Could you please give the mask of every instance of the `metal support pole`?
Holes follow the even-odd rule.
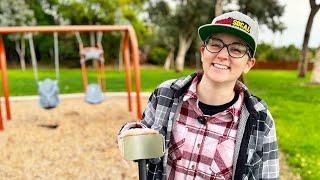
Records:
[[[137,105],[136,103],[137,109],[137,115],[138,119],[141,119],[142,117],[141,105],[140,92],[140,72],[139,63],[140,65],[139,56],[139,51],[137,37],[133,28],[130,26],[128,29],[131,44],[132,54],[132,58],[134,70],[135,83],[136,95],[136,99]]]
[[[0,55],[1,55],[0,59],[1,73],[2,77],[3,91],[5,100],[6,114],[8,120],[12,119],[11,118],[11,114],[9,98],[9,89],[8,85],[7,68],[6,61],[5,50],[3,40],[1,35],[0,38]]]
[[[125,66],[125,75],[127,91],[128,99],[128,107],[130,112],[132,112],[132,107],[131,90],[131,80],[130,63],[130,59],[129,42],[129,37],[128,32],[126,32],[123,41],[123,55]]]
[[[139,180],[147,180],[146,169],[146,160],[144,159],[140,160],[138,160],[139,174]]]

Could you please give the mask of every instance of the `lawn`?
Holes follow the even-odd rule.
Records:
[[[320,86],[312,85],[308,83],[310,77],[302,79],[298,79],[295,71],[257,70],[252,70],[245,79],[249,87],[254,94],[263,98],[268,104],[276,122],[279,145],[281,150],[289,155],[288,160],[294,172],[298,173],[305,179],[320,179],[320,142],[320,132],[319,134],[320,124],[316,121],[320,119]],[[20,70],[8,70],[10,93],[12,95],[27,95],[36,94],[36,85],[34,81],[32,71],[21,72]],[[141,87],[142,91],[151,91],[161,82],[167,79],[179,77],[194,71],[190,69],[182,73],[177,73],[173,71],[166,72],[159,68],[141,68]],[[62,93],[82,92],[81,72],[78,68],[73,70],[61,69],[60,89]],[[125,85],[124,81],[125,77],[124,73],[116,70],[107,70],[106,74],[108,91],[125,91]],[[54,71],[40,71],[40,77],[54,77]],[[95,71],[89,71],[89,82],[96,82]]]
[[[33,95],[37,94],[37,87],[32,70],[28,70],[24,72],[20,70],[8,70],[9,87],[11,96],[24,95]],[[193,70],[187,70],[182,73],[177,73],[173,71],[168,72],[164,71],[160,68],[141,68],[141,87],[142,91],[151,91],[162,81],[166,80],[170,78],[174,78],[182,76],[193,72]],[[70,93],[83,92],[81,69],[60,69],[60,78],[59,85],[61,93]],[[125,73],[122,71],[106,69],[106,79],[107,91],[112,92],[122,91],[126,91],[125,78]],[[54,70],[42,70],[38,72],[41,80],[48,78],[55,79],[55,74]],[[97,83],[96,71],[92,70],[88,70],[88,75],[89,83]],[[133,85],[133,91],[135,87],[134,82],[134,77],[133,70],[131,73]]]
[[[298,173],[305,179],[320,179],[320,132],[319,134],[320,124],[316,121],[320,120],[320,86],[311,85],[308,82],[310,74],[306,79],[298,79],[295,71],[266,71],[258,70],[260,71],[253,71],[248,74],[247,81],[252,91],[257,95],[262,97],[268,104],[275,120],[276,120],[277,134],[280,147],[281,150],[289,155],[288,160],[294,172]]]

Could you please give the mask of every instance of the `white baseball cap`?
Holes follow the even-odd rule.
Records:
[[[257,45],[259,30],[258,23],[254,20],[248,16],[240,12],[236,11],[232,11],[221,15],[214,18],[211,24],[206,24],[199,27],[198,32],[199,36],[202,41],[205,41],[214,34],[217,33],[227,33],[232,34],[238,37],[239,37],[246,42],[253,57],[255,53]]]

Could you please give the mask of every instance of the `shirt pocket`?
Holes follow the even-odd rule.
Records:
[[[182,157],[184,149],[186,136],[188,128],[178,123],[178,124],[174,129],[173,127],[172,134],[170,139],[169,150],[168,154],[169,152],[168,158],[172,160],[180,160]]]
[[[212,176],[213,176],[218,179],[221,178],[225,178],[230,179],[232,174],[233,157],[235,144],[235,141],[230,139],[229,139],[221,141],[217,146],[214,155],[213,159],[214,158],[210,167],[210,169],[212,172]]]

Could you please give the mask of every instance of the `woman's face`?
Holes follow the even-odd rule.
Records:
[[[229,34],[223,33],[219,33],[212,36],[207,48],[203,45],[200,50],[201,52],[201,58],[204,74],[204,76],[214,83],[235,83],[242,73],[247,73],[252,68],[255,63],[255,59],[250,57],[247,50],[243,48],[245,44],[241,39],[235,36]],[[223,43],[228,45],[234,43],[234,45],[228,47],[230,52],[232,56],[238,56],[245,52],[245,56],[238,58],[230,56],[228,52],[227,47],[223,47],[223,48],[220,52],[216,52],[214,49],[223,45]],[[212,52],[208,51],[211,50]]]

